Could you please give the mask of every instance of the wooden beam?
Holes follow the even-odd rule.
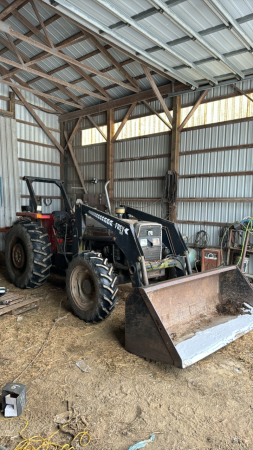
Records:
[[[85,194],[89,193],[88,192],[82,175],[80,170],[78,162],[75,156],[73,148],[71,143],[68,140],[67,145],[69,149],[70,153],[70,154],[72,158],[73,162],[74,163],[77,174],[83,189],[84,189]],[[68,139],[66,131],[64,132],[66,140]]]
[[[142,91],[142,92],[130,95],[125,97],[101,104],[85,108],[82,110],[64,114],[58,119],[61,121],[67,121],[75,119],[79,117],[83,117],[89,115],[93,115],[101,113],[110,110],[108,109],[123,108],[136,102],[140,102],[144,100],[151,100],[157,98],[152,89],[150,90]],[[165,95],[171,92],[171,83],[163,86],[162,85],[159,89],[162,95]]]
[[[45,125],[43,121],[40,118],[35,112],[33,108],[26,100],[17,88],[13,87],[12,88],[13,90],[22,102],[26,108],[34,118],[36,121],[41,127],[47,135],[49,138],[58,149],[60,152],[64,154],[64,150],[57,140],[55,138],[53,135]]]
[[[44,23],[38,10],[34,1],[35,0],[30,0],[30,4],[31,4],[33,9],[40,24],[42,29],[43,30],[47,40],[48,45],[52,48],[54,48],[54,45]]]
[[[58,83],[54,83],[57,88],[56,90],[59,90],[63,92],[66,96],[71,98],[79,105],[83,107],[85,103],[81,100],[75,95],[65,87]],[[14,42],[13,43],[14,49],[12,48],[11,43],[7,41],[1,35],[0,38],[0,42],[4,45],[11,51],[15,50],[16,46]],[[19,53],[23,60],[27,62],[31,60],[26,55],[19,51]],[[15,71],[10,71],[5,75],[7,76],[3,75],[2,79],[9,78],[11,72],[12,78],[15,79],[13,75]],[[40,71],[41,72],[46,73],[46,71],[39,66],[35,64],[32,67]],[[31,84],[36,81],[35,80],[31,80]],[[16,73],[17,72],[21,71],[18,69],[16,69]],[[30,84],[27,81],[26,85]],[[50,92],[46,92],[47,95]]]
[[[253,102],[253,100],[249,95],[248,96],[246,92],[242,90],[234,84],[233,85],[234,89],[236,90],[243,95],[249,100],[252,102]]]
[[[88,115],[86,116],[88,119],[99,132],[106,141],[107,141],[107,136],[96,123],[92,117]]]
[[[8,40],[10,44],[10,46],[15,55],[17,56],[19,60],[22,65],[24,64],[24,62],[23,58],[22,58],[20,53],[13,42],[11,36],[9,35],[7,35]]]
[[[145,65],[141,65],[148,80],[153,90],[162,106],[165,113],[170,123],[172,123],[172,119],[173,120],[168,108],[159,90],[149,70]]]
[[[39,76],[53,82],[54,83],[61,84],[63,85],[84,93],[103,100],[107,100],[108,99],[101,95],[75,85],[74,88],[72,84],[61,79],[56,78],[49,75],[40,71],[33,69],[30,67],[26,65],[22,65],[4,57],[0,56],[0,61],[4,63],[5,64],[11,65],[20,69]],[[1,78],[11,77],[12,75],[10,71],[9,74]]]
[[[89,34],[89,38],[91,41],[100,51],[119,71],[131,84],[139,90],[140,90],[140,86],[122,66],[108,51],[94,36],[90,35]]]
[[[181,96],[177,96],[173,98],[173,119],[172,126],[171,149],[171,160],[170,169],[179,174],[179,161],[180,139],[180,134],[178,128],[180,123],[181,103]],[[169,219],[174,222],[177,222],[177,202],[169,204]]]
[[[83,119],[83,117],[82,117],[78,119],[74,128],[69,138],[66,138],[67,142],[67,144],[66,144],[64,149],[66,150],[66,149],[68,145],[68,143],[72,144],[72,142],[75,136],[79,129],[81,123]],[[67,132],[65,131],[64,135],[67,136]]]
[[[110,182],[108,186],[108,191],[109,199],[111,200],[113,199],[114,189],[114,160],[113,162],[114,154],[114,146],[112,142],[112,139],[114,135],[114,110],[111,109],[107,111],[107,139],[106,160],[106,181],[110,180]]]
[[[12,114],[13,114],[13,118],[15,119],[15,94],[12,90],[9,94],[10,101],[9,104],[9,109]]]
[[[111,95],[106,92],[103,87],[100,86],[96,81],[91,78],[91,76],[86,73],[80,68],[70,63],[69,62],[69,66],[75,70],[79,75],[81,75],[84,80],[88,81],[91,85],[105,97],[105,100],[107,100],[110,98],[112,98]]]
[[[211,89],[206,89],[200,96],[199,98],[194,105],[186,117],[178,128],[178,131],[181,132],[194,113],[197,109],[199,105],[200,105],[207,94],[210,90]]]
[[[63,110],[53,103],[48,99],[41,97],[41,92],[40,95],[37,96],[44,101],[46,103],[58,114],[58,113],[62,113]],[[13,78],[14,82],[15,81],[23,87],[26,87],[26,83],[17,77],[15,75]],[[0,64],[0,73],[1,75],[5,75],[8,73],[6,69],[2,66]],[[52,113],[54,111],[48,111],[47,109],[47,112],[51,112]],[[42,108],[42,109],[46,110],[43,108]]]
[[[22,86],[18,84],[5,80],[7,79],[2,80],[0,77],[0,83],[2,83],[8,85],[12,87],[16,87],[19,89],[25,90],[37,96],[40,96],[41,99],[48,98],[52,100],[55,100],[60,103],[67,104],[76,108],[81,108],[81,106],[76,104],[77,103],[70,102],[59,97],[50,95],[36,90],[32,88],[27,87],[26,85]]]
[[[0,30],[7,34],[9,34],[19,39],[45,51],[52,55],[61,59],[76,66],[88,71],[119,85],[125,88],[136,92],[137,88],[125,83],[118,80],[92,67],[78,61],[73,58],[68,56],[45,45],[20,33],[15,30],[13,30],[10,26],[3,22],[0,22]],[[32,61],[26,65],[26,68],[35,62]],[[11,64],[15,67],[22,68],[13,64]],[[10,60],[9,60],[7,64],[10,64]],[[2,61],[5,62],[7,61]]]
[[[134,109],[137,104],[137,102],[136,102],[132,104],[127,112],[118,129],[114,135],[111,140],[112,143],[116,143],[115,142],[120,133],[124,127],[130,116]]]
[[[13,10],[11,14],[16,18],[24,25],[43,42],[47,44],[47,40],[45,35],[44,35],[39,31],[37,27],[36,27],[24,16],[16,9],[13,9]],[[11,6],[6,0],[0,0],[0,2],[3,6],[8,7],[8,5]],[[8,18],[6,16],[4,20]]]
[[[13,12],[13,10],[19,7],[23,4],[25,0],[16,0],[9,4],[6,2],[8,6],[6,6],[4,10],[0,12],[0,20],[3,20],[9,14]]]
[[[160,115],[149,103],[144,100],[142,103],[151,111],[164,123],[167,127],[171,130],[172,127],[170,123],[166,122],[167,121],[163,119]]]

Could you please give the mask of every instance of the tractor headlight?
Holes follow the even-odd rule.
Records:
[[[140,244],[142,247],[146,247],[148,244],[148,243],[147,239],[140,239]]]
[[[160,239],[158,238],[153,238],[152,241],[153,245],[160,245]]]

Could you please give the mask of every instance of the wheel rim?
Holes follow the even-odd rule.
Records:
[[[15,268],[19,270],[22,270],[25,264],[25,252],[23,246],[21,242],[17,242],[19,243],[14,244],[12,248],[12,261]]]
[[[96,289],[95,285],[94,278],[89,270],[83,266],[79,265],[72,271],[70,279],[70,286],[72,297],[75,303],[78,307],[84,311],[91,309],[93,307],[96,296]]]
[[[20,276],[25,272],[27,263],[27,257],[25,247],[21,239],[20,239],[16,237],[12,240],[10,247],[10,260],[13,272],[16,276]]]

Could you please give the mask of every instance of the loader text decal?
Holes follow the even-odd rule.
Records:
[[[104,222],[105,224],[111,226],[112,228],[114,223],[114,227],[118,230],[120,234],[122,234],[124,233],[128,235],[128,233],[129,229],[124,227],[124,226],[110,219],[105,217],[102,215],[89,210],[88,213],[89,214],[98,220]]]

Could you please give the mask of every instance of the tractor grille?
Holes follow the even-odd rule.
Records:
[[[139,226],[138,237],[141,244],[141,240],[146,239],[147,241],[147,245],[145,246],[141,245],[142,247],[143,253],[146,261],[156,261],[161,259],[162,241],[162,226],[159,224],[146,223],[140,224],[140,221],[138,224]],[[152,242],[151,244],[153,238],[159,238],[160,242],[160,245],[152,245]]]

